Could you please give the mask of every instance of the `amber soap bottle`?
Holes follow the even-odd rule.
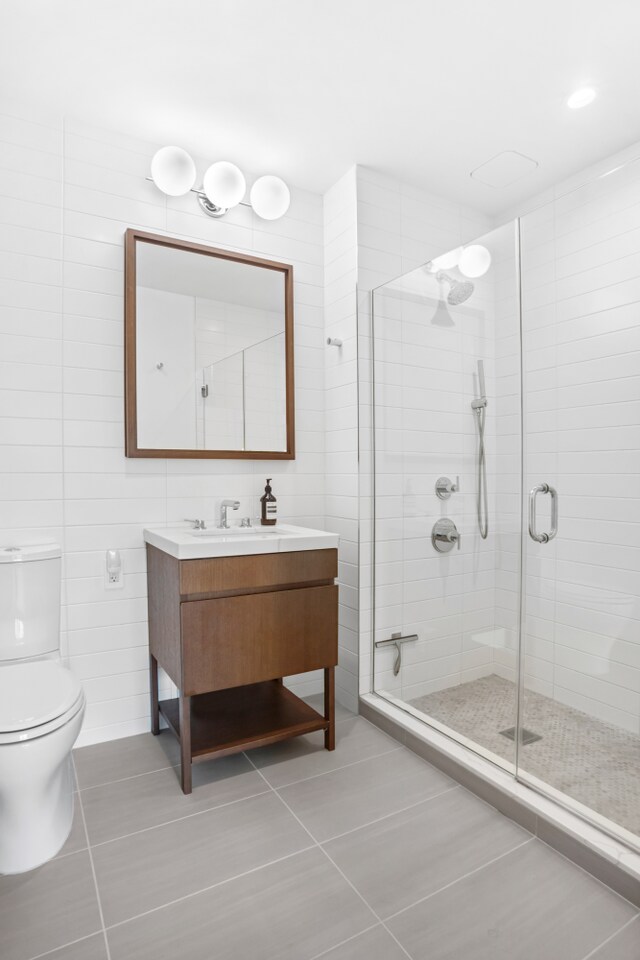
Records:
[[[271,478],[267,478],[265,492],[261,498],[261,525],[275,525],[277,520],[277,504],[276,497],[273,495],[271,485]]]

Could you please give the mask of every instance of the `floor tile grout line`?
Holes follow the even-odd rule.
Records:
[[[273,791],[285,807],[315,843],[316,847],[325,857],[334,868],[342,877],[344,881],[348,884],[357,896],[397,944],[406,956],[411,960],[412,958],[384,923],[377,913],[360,892],[338,866],[321,844],[317,841],[311,832],[305,825],[275,788],[271,787]]]
[[[168,769],[179,770],[180,766],[179,762],[174,764],[170,762],[167,765],[139,773],[133,774],[127,777],[122,777],[104,781],[84,787],[81,786],[76,772],[77,793],[98,789],[116,783],[124,782],[157,773]],[[358,714],[354,714],[353,716],[345,717],[339,720],[335,720],[336,724],[347,722],[358,718],[369,722]],[[99,746],[102,744],[91,744],[86,747]],[[375,725],[371,724],[375,729],[379,729]],[[74,759],[74,768],[75,766],[75,757]],[[108,742],[116,742],[114,741],[105,741]]]
[[[639,914],[635,914],[637,915],[631,918],[621,927],[613,933],[582,958],[582,960],[589,960],[595,956],[601,949],[609,943],[623,931],[633,923],[638,923]]]
[[[179,769],[180,764],[173,764],[169,763],[165,766],[156,768],[152,770],[144,771],[130,776],[117,778],[90,785],[85,787],[79,785],[78,790],[79,793],[84,793],[109,786],[112,784],[126,782],[130,780],[138,779],[167,770],[174,770]]]
[[[283,862],[315,848],[316,844],[313,844],[262,864],[189,893],[125,919],[106,925],[105,930],[108,931],[130,923],[141,918],[158,912],[166,908],[193,898],[203,893],[208,892],[231,882],[258,872],[272,865]]]
[[[50,957],[53,954],[59,951],[83,942],[97,936],[102,934],[104,937],[104,930],[96,930],[91,933],[84,936],[57,946],[45,952],[28,958],[28,960],[42,960],[42,958]]]
[[[394,816],[405,813],[455,790],[459,789],[461,785],[455,784],[454,785],[406,806],[389,812],[336,835],[331,836],[319,841],[320,844],[326,844],[345,837],[353,833],[382,822]]]
[[[285,782],[272,789],[281,789],[324,776],[347,768],[353,766],[364,763],[371,760],[377,759],[404,748],[401,743],[397,746],[378,754],[376,754],[335,767],[317,774],[313,774],[308,777],[303,777],[297,780]],[[255,770],[261,770],[257,766]],[[244,754],[249,759],[248,754]]]
[[[320,844],[320,848],[329,861],[340,874],[367,907],[379,921],[381,925],[395,942],[406,956],[411,960],[411,956],[388,927],[385,922],[378,914],[368,902],[353,883],[349,879],[335,862],[326,850]]]
[[[167,826],[171,824],[184,821],[213,811],[218,810],[265,795],[270,791],[261,789],[258,793],[254,793],[203,809],[194,811],[181,817],[177,817],[148,826],[124,835],[120,835],[109,839],[90,844],[93,849],[123,840],[128,839],[139,834],[144,833]]]
[[[87,851],[94,883],[95,892],[105,946],[106,954],[106,960],[111,960],[111,955],[107,935],[97,876],[92,851],[89,842],[89,835],[82,800],[80,794],[78,794],[78,800],[82,817],[87,845]]]
[[[320,953],[313,956],[310,960],[321,960],[321,958],[325,957],[334,950],[347,944],[357,939],[367,933],[380,927],[382,923],[376,922],[366,929],[355,934],[324,950]],[[38,958],[34,958],[34,960],[38,960]]]
[[[394,919],[398,916],[439,894],[460,882],[480,872],[489,866],[508,856],[536,839],[533,835],[525,840],[496,857],[491,859],[485,863],[424,896],[412,903],[390,915],[386,919],[386,923]]]

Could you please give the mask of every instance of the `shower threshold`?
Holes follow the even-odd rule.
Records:
[[[640,908],[640,848],[636,836],[530,775],[522,779],[515,777],[495,754],[480,747],[476,750],[466,737],[456,735],[438,722],[428,723],[417,709],[390,692],[382,691],[360,694],[359,711],[361,715],[509,817],[635,904]],[[513,749],[494,727],[494,736],[502,742],[504,750]]]

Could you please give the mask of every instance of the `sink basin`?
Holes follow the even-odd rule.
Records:
[[[181,525],[144,528],[144,541],[180,560],[309,550],[337,548],[339,540],[337,535],[313,529],[278,523],[274,528],[257,527],[251,528],[232,527],[228,529],[221,529],[214,526],[200,531]]]

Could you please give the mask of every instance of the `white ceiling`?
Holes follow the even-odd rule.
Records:
[[[4,52],[0,61],[0,88],[75,116],[161,143],[175,143],[211,159],[231,159],[249,171],[278,173],[297,186],[323,193],[354,161],[494,214],[640,138],[640,2],[631,0],[283,0],[1,0],[0,21]],[[469,178],[472,170],[502,150],[514,150],[538,161],[537,171],[508,188],[495,189]],[[573,89],[594,85],[599,98],[583,110],[569,111],[564,102]]]

